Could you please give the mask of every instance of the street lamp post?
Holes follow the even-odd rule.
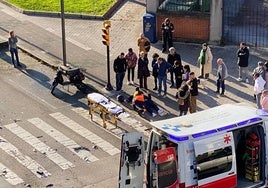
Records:
[[[107,83],[106,90],[110,91],[114,89],[113,88],[110,81],[110,55],[109,50],[110,52],[109,48],[110,44],[110,32],[111,22],[110,20],[106,20],[103,22],[103,26],[102,30],[103,34],[102,35],[103,39],[102,43],[107,46]]]
[[[66,42],[65,37],[66,39],[65,34],[65,22],[64,7],[64,0],[60,0],[61,14],[61,18],[62,34],[62,44],[63,60],[63,65],[66,66]]]

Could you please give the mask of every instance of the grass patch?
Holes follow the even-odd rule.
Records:
[[[66,13],[77,13],[95,15],[102,15],[106,13],[112,6],[118,0],[64,0],[64,8]],[[30,10],[39,11],[60,12],[60,0],[8,0],[6,1],[14,5],[23,9]]]

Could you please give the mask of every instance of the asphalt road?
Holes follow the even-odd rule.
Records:
[[[120,146],[120,139],[116,136],[103,129],[98,122],[98,118],[95,116],[95,122],[91,122],[89,118],[85,118],[88,114],[87,102],[84,94],[77,91],[75,87],[70,86],[68,91],[66,87],[59,86],[55,91],[55,96],[51,95],[49,88],[55,72],[47,66],[41,64],[32,58],[20,52],[20,57],[24,68],[16,69],[11,65],[6,51],[1,51],[0,56],[0,99],[0,173],[3,175],[0,178],[0,188],[10,188],[12,183],[18,185],[12,187],[25,187],[30,184],[33,187],[45,187],[51,185],[54,187],[116,187],[118,174]],[[16,174],[12,176],[12,172]]]

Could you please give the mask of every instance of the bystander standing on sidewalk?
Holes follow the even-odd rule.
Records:
[[[267,113],[268,111],[268,90],[266,89],[262,91],[261,100],[260,102],[261,104],[262,109],[266,111]]]
[[[240,45],[240,47],[237,52],[238,61],[237,63],[239,67],[239,76],[237,80],[240,81],[244,80],[243,79],[242,74],[244,71],[245,75],[245,79],[246,83],[249,83],[249,78],[248,80],[249,73],[248,68],[249,52],[248,47],[247,47],[245,42],[241,42]]]
[[[167,62],[171,65],[170,74],[170,78],[171,84],[170,88],[174,87],[174,72],[173,67],[174,69],[174,63],[176,60],[180,62],[181,64],[181,56],[177,53],[175,48],[174,47],[170,47],[172,48],[169,48],[169,53],[167,57]]]
[[[198,81],[196,77],[194,72],[191,72],[190,75],[190,77],[188,81],[187,82],[188,85],[190,90],[190,113],[195,113],[196,111],[197,104],[198,88]]]
[[[144,55],[147,57],[148,52],[150,51],[150,47],[151,47],[150,41],[149,39],[145,37],[143,33],[141,33],[137,41],[137,44],[139,48],[139,56],[141,52],[144,52]]]
[[[265,64],[261,61],[259,61],[258,64],[259,65],[255,68],[254,69],[252,75],[253,77],[255,73],[259,73],[265,81],[266,79],[266,71],[264,65]],[[256,95],[254,93],[253,97],[255,101],[256,99]],[[267,86],[267,81],[266,84]]]
[[[182,63],[180,61],[176,60],[175,59],[173,70],[175,75],[176,87],[177,89],[180,88],[183,80],[183,76],[184,72]]]
[[[126,60],[124,56],[124,55],[123,51],[114,61],[114,66],[113,64],[114,71],[116,74],[116,91],[121,91],[122,87],[125,74],[127,68],[127,64]]]
[[[171,65],[164,60],[163,58],[159,57],[158,56],[157,62],[158,63],[154,65],[154,68],[157,69],[158,75],[158,96],[161,96],[162,88],[162,84],[164,88],[164,92],[163,97],[166,97],[167,93],[167,74],[170,70],[171,69]]]
[[[200,54],[198,58],[198,62],[200,66],[200,74],[198,78],[203,78],[208,79],[210,74],[212,70],[212,64],[213,56],[210,48],[207,43],[203,43],[202,46],[202,50],[201,48]]]
[[[129,47],[128,52],[125,57],[127,64],[127,80],[128,78],[127,83],[128,85],[131,84],[133,85],[134,83],[134,77],[135,69],[137,62],[137,56],[135,52],[134,53],[132,48],[130,48]]]
[[[153,89],[153,90],[157,90],[158,89],[157,85],[158,79],[157,81],[158,73],[158,69],[153,65],[157,64],[157,58],[160,56],[156,53],[154,53],[152,57],[153,58],[152,61],[152,65],[151,63],[152,69],[152,74],[154,78],[154,85],[155,85]]]
[[[144,52],[140,52],[140,56],[138,60],[138,71],[139,87],[142,88],[143,88],[147,90],[148,89],[147,82],[147,77],[151,76],[150,75],[150,72],[148,66],[149,62],[147,57],[146,57]]]
[[[168,49],[172,47],[173,47],[173,37],[174,27],[173,23],[170,22],[169,18],[166,18],[162,24],[161,23],[162,37],[162,51],[163,53],[167,50],[167,46],[168,44]]]
[[[261,103],[260,101],[262,92],[264,89],[264,87],[266,83],[265,81],[259,73],[255,73],[253,76],[254,82],[254,93],[256,96],[256,101],[258,110],[259,109],[261,109]]]
[[[17,44],[18,40],[15,34],[14,35],[14,31],[10,31],[9,34],[8,42],[9,46],[9,48],[11,55],[11,59],[14,67],[19,66],[21,66],[19,59],[18,53],[18,49]],[[15,65],[14,54],[16,58],[16,63]]]
[[[190,105],[190,96],[189,87],[185,82],[184,85],[183,83],[179,89],[178,87],[178,90],[175,97],[176,97],[179,107],[179,116],[186,115],[189,109]]]
[[[222,58],[219,58],[217,61],[218,68],[217,71],[217,80],[216,84],[217,88],[216,93],[220,93],[221,97],[222,96],[224,95],[225,89],[225,81],[228,76],[228,73],[227,68]],[[221,88],[221,92],[220,92],[220,88]]]

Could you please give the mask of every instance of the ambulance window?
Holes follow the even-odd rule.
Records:
[[[230,145],[229,147],[227,147],[211,151],[201,154],[200,154],[196,157],[197,163],[198,180],[202,180],[202,179],[206,178],[219,174],[230,171],[232,167],[232,149]]]

